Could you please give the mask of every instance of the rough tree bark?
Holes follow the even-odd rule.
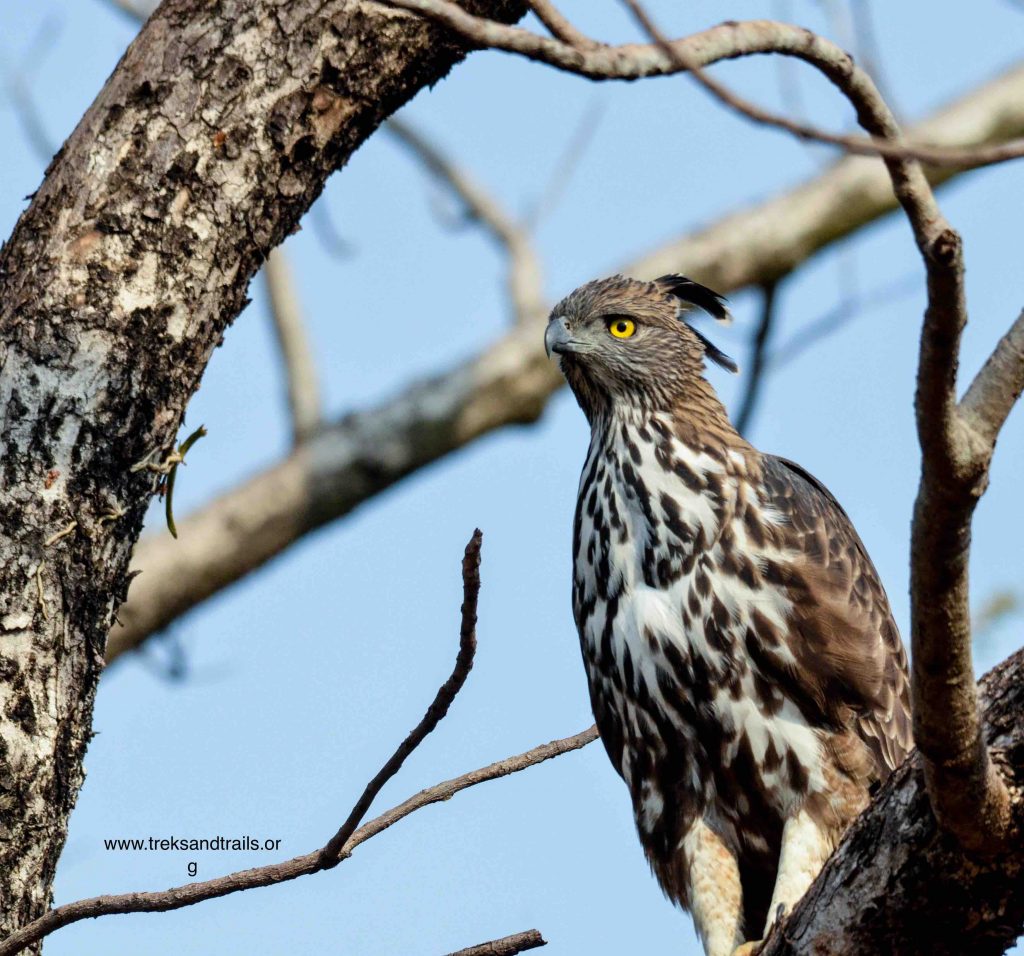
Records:
[[[70,813],[83,779],[82,764],[106,634],[128,587],[128,559],[190,398],[226,327],[245,305],[248,282],[271,248],[293,229],[324,183],[381,121],[420,89],[439,80],[468,50],[443,29],[366,0],[221,0],[166,0],[131,45],[109,81],[47,171],[45,179],[0,255],[0,404],[3,475],[0,491],[0,707],[0,936],[45,912]],[[523,15],[521,0],[467,0],[466,7],[506,21]]]
[[[996,956],[1011,946],[1024,925],[1024,857],[1018,844],[986,859],[966,860],[954,836],[941,831],[930,806],[920,754],[914,753],[848,831],[842,844],[783,927],[772,935],[759,956],[858,956],[927,953],[931,956]],[[1010,792],[1013,811],[1018,819],[1024,818],[1024,651],[1019,651],[991,671],[980,684],[984,717],[984,738]]]

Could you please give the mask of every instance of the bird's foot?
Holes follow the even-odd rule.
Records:
[[[755,940],[743,943],[734,950],[732,956],[756,956],[765,940]]]

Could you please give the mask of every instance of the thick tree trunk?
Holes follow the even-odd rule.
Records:
[[[878,954],[928,954],[932,956],[985,956],[1004,953],[1024,930],[1024,845],[1018,837],[1003,856],[983,860],[966,858],[954,838],[939,831],[928,800],[921,762],[916,751],[849,831],[842,844],[780,932],[773,933],[761,956],[874,956]],[[1024,819],[1024,651],[1019,651],[984,677],[981,686],[986,742],[1008,786],[1018,827]]]
[[[47,910],[52,880],[78,790],[106,633],[128,588],[127,563],[165,460],[212,351],[245,303],[248,282],[271,248],[293,229],[324,183],[380,122],[421,88],[442,78],[467,50],[437,27],[368,0],[167,0],[133,42],[112,77],[47,171],[45,180],[0,255],[0,437],[3,453],[0,512],[0,936]],[[467,8],[509,21],[523,15],[521,0],[466,0]]]

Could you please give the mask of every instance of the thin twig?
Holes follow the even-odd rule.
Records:
[[[446,715],[456,696],[463,687],[472,667],[477,645],[476,635],[477,609],[480,586],[479,570],[481,557],[482,532],[477,528],[466,547],[462,564],[462,572],[464,595],[461,610],[460,644],[454,668],[450,676],[441,687],[422,719],[368,784],[347,818],[334,836],[324,847],[321,855],[326,867],[338,859],[344,846],[356,829],[384,784],[397,774],[406,759],[435,728]]]
[[[494,762],[486,766],[438,784],[423,790],[359,828],[352,836],[342,851],[343,856],[350,854],[355,847],[396,823],[413,812],[431,804],[446,801],[459,792],[470,787],[515,773],[568,752],[580,749],[596,740],[598,736],[595,725],[577,734],[539,745],[526,752]],[[1,948],[0,956],[5,956]]]
[[[272,249],[264,267],[264,273],[273,324],[284,367],[288,405],[292,427],[293,443],[298,446],[309,439],[319,428],[322,420],[321,406],[315,362],[306,332],[303,314],[286,255],[281,248]]]
[[[528,233],[534,232],[542,220],[554,210],[588,148],[598,128],[606,103],[596,99],[581,116],[573,133],[555,164],[554,169],[540,195],[531,205],[524,217],[524,226]]]
[[[547,945],[540,932],[535,929],[531,929],[520,933],[462,949],[447,955],[449,956],[510,956]]]
[[[322,849],[281,863],[238,872],[215,879],[158,892],[133,893],[95,897],[57,907],[39,919],[18,930],[0,943],[0,956],[11,956],[62,927],[89,918],[118,913],[168,911],[247,889],[276,884],[321,871]],[[424,790],[363,825],[352,834],[335,860],[338,864],[349,857],[354,849],[417,810],[432,804],[447,801],[462,790],[515,773],[590,744],[598,738],[595,726],[573,736],[553,741],[438,784]]]
[[[173,498],[178,470],[183,463],[188,452],[196,442],[208,434],[205,426],[201,425],[179,445],[176,453],[169,458],[167,463],[170,467],[166,474],[164,490],[165,504],[165,516],[167,527],[173,538],[177,539],[178,535],[173,510]]]
[[[597,45],[586,51],[561,41],[471,15],[449,0],[386,0],[393,6],[433,18],[477,45],[506,50],[594,80],[630,79],[681,72],[684,68],[672,61],[658,44]],[[838,146],[851,153],[900,159],[918,159],[931,165],[975,168],[1024,157],[1024,137],[993,146],[947,148],[901,141],[873,131],[870,138],[834,134],[778,116],[740,99],[716,81],[703,82],[709,91],[751,119],[786,130],[794,136]],[[814,63],[821,53],[846,75],[855,71],[850,58],[843,53],[841,64],[834,54],[839,48],[801,28],[769,21],[746,21],[741,23],[729,22],[671,43],[672,48],[689,61],[686,69],[703,68],[720,59],[770,52],[794,56]]]
[[[897,298],[920,290],[920,276],[916,273],[905,275],[866,294],[848,297],[831,309],[806,325],[780,345],[773,349],[766,359],[766,370],[773,372],[787,365],[820,341],[839,331],[873,305],[884,303],[889,304]]]
[[[778,284],[777,280],[764,284],[762,291],[763,296],[761,317],[752,337],[750,370],[736,420],[736,428],[742,435],[747,433],[758,400],[766,369],[766,358],[768,342],[775,318],[776,295]]]
[[[367,786],[339,830],[322,849],[284,862],[237,872],[218,878],[161,891],[132,893],[97,897],[60,906],[16,931],[0,944],[0,956],[9,956],[38,941],[57,929],[82,919],[117,913],[167,911],[243,890],[280,883],[305,875],[333,868],[350,855],[355,846],[385,829],[414,809],[432,802],[427,791],[356,830],[382,786],[398,772],[406,758],[437,727],[465,682],[471,668],[476,647],[475,629],[480,582],[479,575],[481,532],[477,529],[466,547],[462,564],[464,598],[461,610],[460,643],[455,665],[450,677],[439,689],[425,715]],[[526,762],[521,761],[517,766],[487,775],[488,768],[431,789],[452,792],[540,761],[555,753],[546,753]]]
[[[18,68],[10,72],[4,77],[8,95],[23,129],[27,141],[32,151],[41,162],[48,163],[58,147],[46,129],[33,97],[34,73],[39,70],[45,58],[58,40],[63,24],[62,20],[48,15],[43,20],[31,43],[21,56]]]
[[[430,174],[449,189],[465,207],[467,215],[481,226],[508,256],[507,287],[516,322],[521,325],[546,312],[540,261],[525,228],[504,211],[493,197],[453,162],[428,138],[405,121],[393,117],[383,126],[420,161]]]

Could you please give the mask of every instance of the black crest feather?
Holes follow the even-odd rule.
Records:
[[[733,373],[738,373],[739,369],[738,365],[732,358],[722,351],[709,340],[700,332],[691,325],[690,328],[702,343],[704,345],[706,358],[707,357],[721,367]]]
[[[727,324],[732,321],[732,316],[725,304],[725,298],[709,288],[681,275],[671,274],[653,280],[662,290],[688,304],[696,306],[720,322]]]
[[[732,322],[732,316],[725,304],[725,298],[711,289],[683,276],[673,274],[663,276],[654,280],[656,285],[682,302],[699,308],[723,324]],[[691,325],[686,323],[703,344],[707,358],[734,374],[739,371],[738,363],[712,343],[709,339]]]

